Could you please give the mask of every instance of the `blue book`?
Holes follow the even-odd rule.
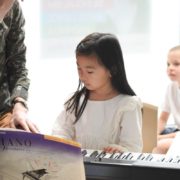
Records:
[[[31,133],[25,131],[9,129],[5,129],[1,128],[0,131],[0,180],[85,180],[85,175],[83,159],[81,152],[81,148],[79,143],[72,141],[53,136],[41,134]]]

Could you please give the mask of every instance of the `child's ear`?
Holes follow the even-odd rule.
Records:
[[[117,65],[116,67],[115,65],[111,67],[109,71],[110,75],[110,77],[115,76],[117,75],[118,71]]]
[[[109,75],[110,79],[112,76],[109,70]]]

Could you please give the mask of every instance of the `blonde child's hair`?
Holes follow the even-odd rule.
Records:
[[[168,51],[172,52],[170,51],[180,50],[180,45],[176,45],[178,46],[173,47]]]

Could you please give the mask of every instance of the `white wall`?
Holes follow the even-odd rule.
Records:
[[[29,112],[31,120],[35,122],[39,127],[42,133],[50,133],[52,125],[62,106],[67,95],[76,89],[78,81],[74,56],[63,60],[55,59],[42,60],[40,54],[40,11],[40,1],[25,1],[21,3],[23,8],[26,19],[26,42],[28,49],[27,58],[28,60],[29,76],[31,80],[31,84],[29,94],[29,104],[30,112]],[[168,49],[180,43],[180,4],[179,0],[151,0],[151,14],[150,39],[150,50],[145,53],[136,53],[130,54],[124,53],[125,64],[128,78],[130,83],[140,97],[145,102],[151,103],[159,106],[161,104],[164,94],[166,86],[169,81],[166,75],[166,57]]]

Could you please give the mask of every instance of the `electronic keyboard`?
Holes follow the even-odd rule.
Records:
[[[155,180],[159,179],[166,180],[171,180],[175,179],[180,178],[180,156],[171,157],[164,155],[160,154],[144,153],[135,153],[131,152],[115,153],[111,154],[98,150],[90,150],[82,149],[82,153],[84,161],[85,170],[86,178],[88,180],[141,180]]]

